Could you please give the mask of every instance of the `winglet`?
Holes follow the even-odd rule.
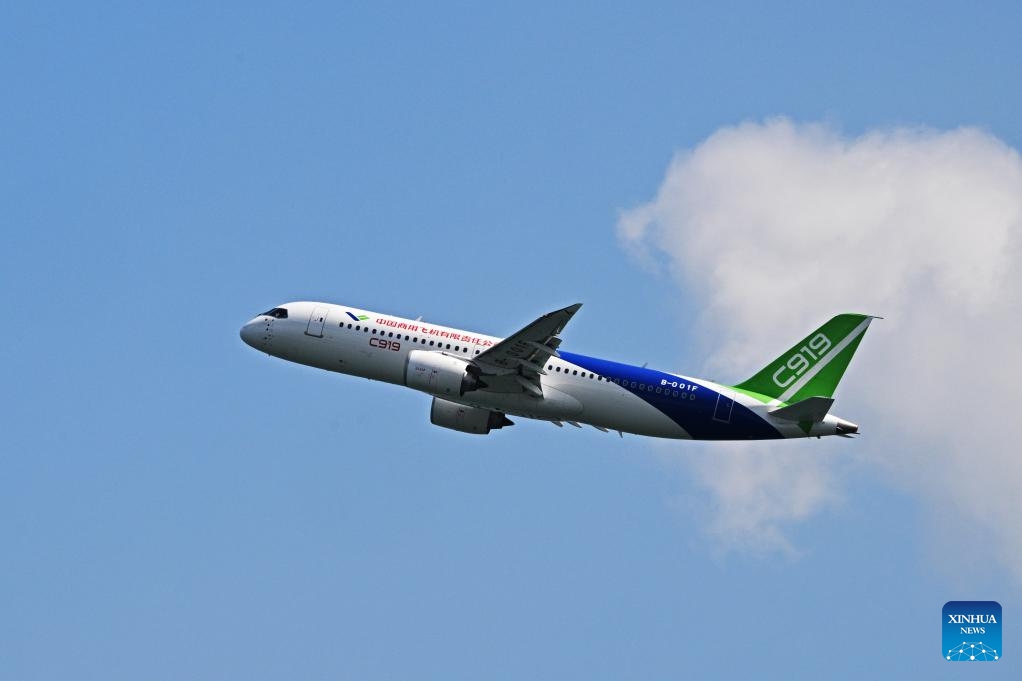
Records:
[[[577,303],[548,314],[546,317],[552,317],[558,315],[565,315],[564,319],[557,327],[552,335],[556,335],[559,334],[574,315],[582,307],[582,303]]]

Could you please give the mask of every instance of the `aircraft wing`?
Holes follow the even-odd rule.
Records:
[[[480,370],[480,377],[486,386],[485,391],[508,393],[524,391],[538,397],[543,397],[540,376],[546,374],[545,365],[550,356],[557,356],[557,349],[561,341],[557,336],[582,305],[576,304],[546,314],[472,359],[472,363]]]

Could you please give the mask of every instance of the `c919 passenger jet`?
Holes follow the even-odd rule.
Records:
[[[245,343],[272,356],[313,367],[406,386],[432,395],[431,423],[466,433],[483,434],[513,424],[508,415],[549,421],[558,426],[588,424],[601,431],[611,430],[664,438],[707,440],[741,440],[818,437],[826,435],[852,436],[859,426],[830,414],[835,389],[873,317],[859,314],[841,314],[828,321],[749,379],[734,386],[562,351],[559,335],[581,305],[577,304],[546,314],[505,339],[340,305],[314,302],[293,302],[271,309],[246,323],[239,332]]]

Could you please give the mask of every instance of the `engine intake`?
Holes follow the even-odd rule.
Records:
[[[461,359],[433,351],[412,350],[408,356],[405,379],[406,386],[435,395],[460,397],[467,393],[487,386],[480,380],[478,368]]]
[[[439,398],[434,397],[432,404],[430,416],[431,424],[463,432],[474,434],[488,434],[491,429],[498,429],[515,424],[503,413],[459,404]]]

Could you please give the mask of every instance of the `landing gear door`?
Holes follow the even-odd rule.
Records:
[[[734,404],[734,392],[726,389],[721,389],[718,394],[715,408],[712,420],[723,423],[730,423]]]
[[[311,313],[306,332],[307,335],[323,338],[323,332],[324,326],[328,312],[328,308],[324,306],[316,306]]]

